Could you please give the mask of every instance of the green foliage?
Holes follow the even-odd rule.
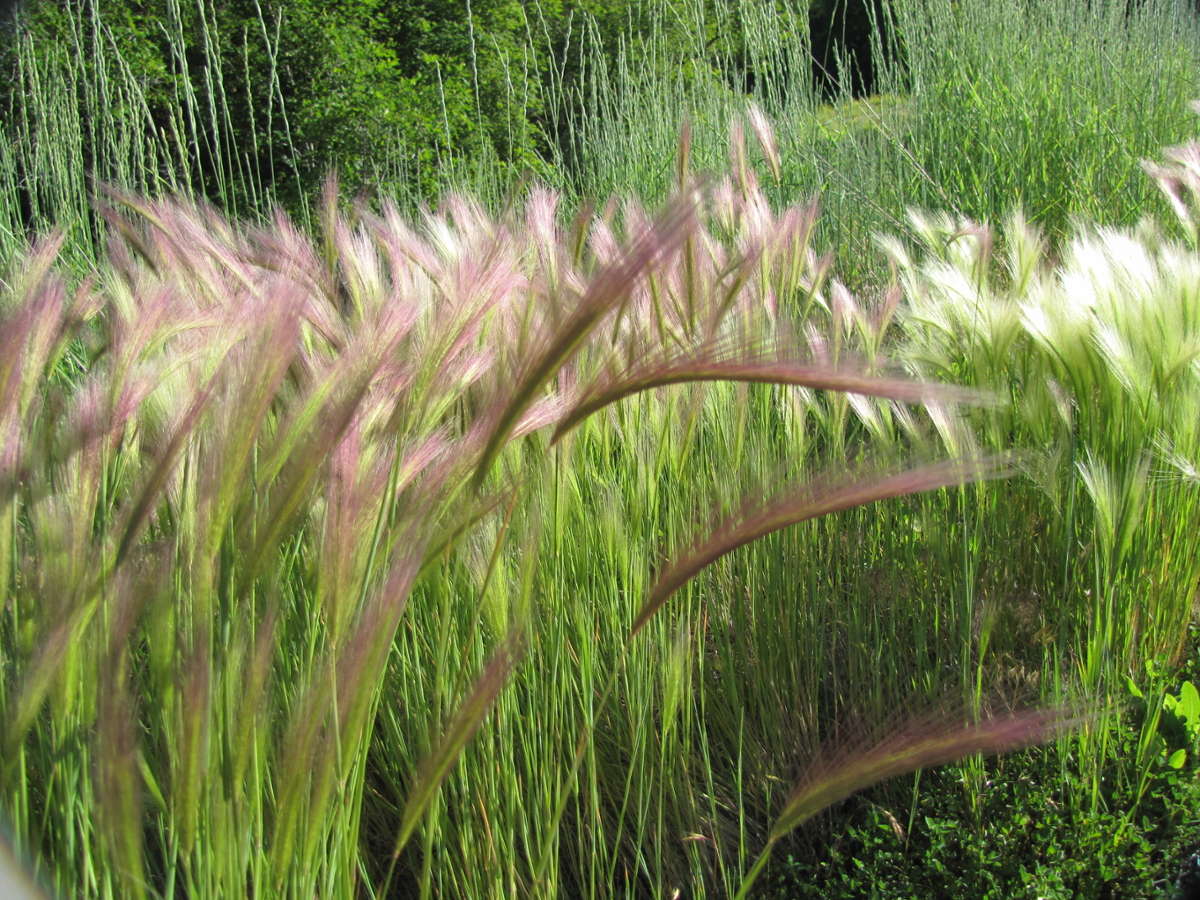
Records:
[[[288,24],[281,41],[281,65],[284,70],[284,102],[293,112],[295,138],[301,151],[302,184],[313,185],[333,166],[351,187],[406,184],[420,196],[434,196],[439,186],[439,162],[492,157],[516,168],[536,163],[534,130],[541,104],[539,87],[542,75],[529,57],[527,41],[532,25],[517,2],[454,4],[437,2],[383,3],[363,2],[290,4],[280,8]]]
[[[15,157],[14,219],[32,231],[89,218],[71,197],[85,197],[89,178],[136,190],[186,190],[210,198],[232,213],[260,211],[275,201],[302,215],[329,170],[337,169],[350,190],[380,189],[410,197],[434,197],[448,182],[466,177],[513,181],[529,166],[540,170],[553,155],[541,130],[542,82],[548,78],[549,55],[539,50],[551,33],[526,19],[520,3],[268,3],[216,0],[200,3],[67,0],[48,0],[24,10],[0,57],[6,77],[0,84],[0,107]]]
[[[853,99],[854,79],[813,83],[808,3],[713,0],[678,3],[156,3],[45,1],[1,50],[0,223],[1,292],[41,297],[63,314],[6,318],[0,402],[13,411],[0,460],[0,583],[10,587],[0,624],[0,777],[23,852],[71,894],[140,884],[175,897],[282,885],[298,894],[488,896],[734,895],[760,864],[782,894],[847,895],[1140,896],[1195,844],[1196,670],[1176,672],[1200,571],[1196,252],[1197,151],[1178,147],[1146,179],[1137,162],[1196,131],[1187,107],[1200,65],[1196,21],[1169,0],[893,3],[898,56],[875,60],[879,96]],[[1043,752],[931,771],[783,832],[867,778],[911,769],[993,704],[1059,703],[1079,691],[1102,710],[1091,727]],[[142,225],[105,221],[90,199],[97,183],[211,198],[228,215],[261,222],[281,203],[302,223],[251,234],[218,215],[134,200]],[[942,485],[950,471],[899,463],[984,449],[995,468],[960,467],[951,481],[1012,465],[1018,477],[808,517],[884,489]],[[61,269],[97,273],[77,294],[23,246],[54,223],[66,230]],[[305,323],[263,318],[253,289],[291,272]],[[401,322],[374,318],[392,297],[418,298],[402,353],[381,362],[373,339]],[[942,703],[963,711],[930,732],[875,735],[871,725]],[[312,200],[330,166],[347,194],[395,195],[396,210],[369,200],[342,217]],[[918,387],[880,366],[892,355],[909,375],[973,386],[974,393]],[[511,317],[478,312],[508,289],[538,301]],[[610,194],[675,204],[657,226],[637,202],[603,204]],[[694,172],[711,188],[703,214],[680,195]],[[1170,205],[1177,224],[1133,226]],[[434,501],[423,491],[434,476],[457,486]],[[621,234],[641,262],[621,270]],[[464,185],[497,217],[452,194]],[[416,226],[401,211],[434,207]]]
[[[1194,781],[1158,782],[1138,806],[1130,794],[1111,797],[1111,813],[1071,809],[1055,787],[1061,773],[1055,759],[1030,757],[1027,761],[1011,759],[994,771],[989,769],[978,807],[962,801],[962,785],[947,776],[922,777],[919,792],[906,797],[898,790],[874,803],[867,797],[826,825],[825,847],[811,849],[808,856],[793,856],[772,889],[762,894],[780,900],[803,897],[942,898],[1156,898],[1170,895],[1161,889],[1172,882],[1183,858],[1191,853],[1200,837],[1193,813],[1200,794]],[[916,813],[906,830],[906,814]]]
[[[237,893],[352,896],[413,879],[424,893],[465,884],[473,897],[517,887],[551,897],[569,879],[587,879],[604,893],[620,860],[661,836],[643,806],[594,834],[593,822],[566,816],[580,801],[608,808],[627,776],[603,755],[660,745],[652,781],[670,780],[673,757],[694,748],[694,708],[682,689],[691,680],[693,608],[665,641],[662,623],[688,584],[750,541],[834,512],[999,475],[997,462],[966,457],[937,465],[857,465],[813,487],[800,466],[764,488],[765,457],[698,443],[696,454],[719,461],[723,478],[649,488],[693,453],[666,388],[714,381],[708,416],[743,406],[720,382],[830,391],[904,403],[976,401],[959,390],[878,375],[871,365],[806,360],[777,297],[816,308],[825,268],[809,247],[816,211],[801,206],[774,216],[749,171],[724,179],[708,203],[683,171],[677,197],[655,220],[631,204],[620,232],[605,218],[580,218],[574,234],[559,227],[555,195],[532,191],[522,215],[495,220],[461,196],[415,231],[396,209],[342,216],[334,183],[327,186],[320,243],[280,217],[269,231],[235,226],[210,208],[114,194],[108,264],[70,296],[56,264],[63,237],[43,241],[14,268],[0,304],[0,582],[7,597],[0,624],[0,800],[18,828],[18,848],[62,893],[211,895]],[[1029,745],[1078,722],[1070,709],[1054,709],[973,722],[951,715],[880,742],[870,767],[844,766],[777,818],[779,835],[827,801],[885,776],[978,750]],[[625,443],[654,467],[627,547],[624,602],[604,602],[585,572],[594,496],[638,467],[613,464],[610,448]],[[488,862],[438,858],[439,835],[472,852],[477,813],[509,843]],[[604,620],[593,667],[578,668],[581,593]],[[495,776],[471,739],[482,731],[505,780],[461,809],[456,790]],[[654,859],[654,880],[707,877],[668,846]],[[559,843],[591,833],[604,842],[574,863],[559,858]],[[595,419],[636,399],[649,414],[619,426]],[[738,856],[722,862],[721,881],[750,886]],[[716,497],[715,543],[694,523]],[[727,490],[744,486],[752,498],[737,511]]]
[[[1098,810],[1074,803],[1067,785],[1082,776],[1090,778],[1066,744],[1010,756],[985,768],[948,768],[870,792],[832,812],[818,829],[796,841],[786,862],[773,868],[773,884],[760,895],[781,900],[804,897],[943,898],[1169,898],[1182,862],[1200,843],[1200,823],[1194,814],[1200,798],[1200,785],[1194,760],[1177,766],[1173,724],[1163,718],[1156,727],[1139,688],[1117,728],[1118,752],[1103,765],[1104,803]],[[1145,779],[1138,778],[1136,758],[1148,732],[1158,747]],[[1190,675],[1196,671],[1196,627],[1192,627],[1190,660],[1177,674]],[[1178,689],[1185,692],[1192,681],[1184,680]],[[1161,690],[1161,677],[1150,682]]]
[[[97,256],[99,235],[83,201],[92,179],[137,190],[193,190],[235,215],[262,213],[277,201],[304,220],[326,171],[337,168],[347,194],[393,195],[411,209],[464,185],[499,209],[531,175],[576,198],[597,200],[627,192],[658,201],[669,193],[680,123],[692,119],[694,168],[722,167],[726,134],[751,94],[773,118],[788,152],[776,199],[789,202],[820,194],[827,212],[822,228],[849,282],[870,280],[872,232],[904,229],[903,207],[944,207],[977,219],[998,219],[1019,204],[1056,239],[1066,234],[1072,215],[1129,225],[1153,206],[1153,190],[1131,174],[1138,159],[1188,134],[1186,104],[1197,71],[1197,17],[1175,0],[1073,2],[1066,0],[957,5],[939,0],[883,5],[716,0],[663,3],[317,3],[258,4],[244,0],[94,4],[86,0],[47,0],[28,9],[3,51],[4,173],[0,238],[6,243],[55,223],[77,230],[83,255]],[[838,68],[822,55],[830,48],[861,57],[865,24],[871,23],[873,88],[888,99],[851,101],[866,62]],[[856,128],[829,127],[850,119]]]

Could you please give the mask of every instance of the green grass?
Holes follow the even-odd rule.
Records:
[[[893,64],[882,64],[876,87],[893,102],[855,102],[847,95],[823,107],[809,80],[806,6],[739,0],[713,3],[654,4],[645,10],[640,30],[605,45],[599,25],[581,13],[562,59],[535,6],[526,24],[525,66],[480,38],[478,53],[502,53],[494,62],[509,73],[503,105],[513,123],[508,160],[488,143],[440,150],[431,174],[411,171],[403,134],[394,135],[394,149],[353,168],[374,175],[347,188],[396,198],[408,211],[433,198],[413,194],[414,179],[469,191],[499,209],[531,173],[514,162],[548,154],[532,172],[575,203],[628,194],[657,205],[671,190],[681,120],[693,122],[693,169],[725,170],[729,131],[751,95],[774,121],[783,152],[783,178],[772,199],[779,203],[821,197],[823,240],[837,255],[841,277],[856,285],[873,280],[872,232],[907,232],[907,207],[946,209],[979,220],[999,220],[1018,205],[1056,239],[1066,236],[1072,216],[1127,226],[1158,206],[1152,186],[1137,175],[1136,162],[1192,133],[1187,102],[1199,88],[1200,24],[1181,1],[1147,0],[1126,16],[1124,2],[1075,3],[1070,0],[953,4],[946,0],[907,0],[892,5],[899,50]],[[236,72],[174,6],[166,10],[163,37],[175,57],[203,61],[173,81],[177,102],[163,111],[146,99],[147,84],[163,80],[120,52],[114,24],[85,4],[70,6],[53,38],[18,31],[14,64],[18,87],[4,135],[6,189],[0,195],[0,251],[11,253],[26,224],[68,226],[84,259],[102,256],[101,234],[86,200],[96,181],[138,191],[200,191],[233,215],[259,216],[282,197],[293,197],[294,213],[306,223],[315,200],[297,181],[299,169],[265,169],[259,159],[299,159],[273,66],[279,50],[275,26],[265,12],[245,51],[269,61],[264,70],[240,63]],[[250,122],[250,146],[235,146],[235,123]],[[246,100],[266,93],[267,107]]]
[[[566,199],[532,187],[498,217],[457,199],[414,226],[401,212],[313,204],[312,233],[278,223],[261,231],[182,204],[116,198],[106,224],[87,201],[83,147],[110,181],[148,195],[189,177],[171,146],[145,138],[115,73],[105,96],[68,49],[26,48],[30,114],[0,147],[9,268],[3,276],[3,451],[0,794],[21,855],[62,894],[352,896],[734,896],[766,865],[758,890],[800,896],[799,880],[839,872],[844,896],[920,884],[937,859],[984,877],[938,877],[939,897],[985,888],[1010,896],[1095,896],[1109,879],[1095,841],[1134,848],[1161,821],[1155,867],[1185,849],[1197,743],[1164,706],[1185,653],[1200,565],[1195,524],[1200,454],[1200,270],[1192,220],[1134,227],[1144,214],[1170,209],[1137,162],[1195,131],[1196,26],[1171,5],[1150,0],[1126,21],[1112,4],[898,5],[907,70],[885,73],[883,97],[820,107],[805,83],[761,90],[773,137],[700,35],[739,16],[755,66],[800,70],[804,22],[751,5],[671,8],[580,95],[573,152],[551,171]],[[230,212],[259,216],[272,191],[225,154],[215,91],[213,143]],[[35,221],[61,221],[69,237],[22,254],[16,184],[41,166]],[[1054,733],[1066,702],[1093,710],[1084,729],[999,764],[972,755]],[[511,187],[487,159],[448,162],[447,180],[497,200]],[[819,819],[817,811],[878,779],[964,755],[964,763],[888,786]],[[1157,173],[1185,214],[1200,215],[1184,156]],[[577,202],[613,192],[666,208],[657,220],[635,202],[577,215]],[[79,97],[87,97],[108,143],[82,142]],[[679,185],[714,170],[702,208]],[[185,91],[179,121],[206,107]]]
[[[209,209],[115,196],[109,264],[71,296],[52,267],[62,238],[47,240],[13,270],[5,324],[7,581],[4,787],[22,852],[63,892],[212,895],[242,890],[349,895],[414,882],[420,893],[557,893],[577,878],[602,895],[619,883],[709,880],[746,891],[776,842],[822,807],[875,780],[980,750],[1024,745],[1083,720],[1068,706],[972,720],[952,711],[875,739],[860,760],[832,761],[814,786],[781,801],[767,847],[720,846],[711,873],[663,840],[685,818],[696,835],[718,826],[684,798],[699,786],[680,779],[708,717],[690,725],[693,639],[709,632],[691,582],[745,544],[791,525],[871,502],[1003,475],[1003,461],[966,453],[945,463],[909,465],[901,443],[872,463],[851,458],[817,483],[772,432],[750,427],[765,385],[846,391],[902,403],[982,401],[979,395],[875,372],[871,362],[809,360],[780,306],[807,308],[820,327],[824,269],[807,245],[816,224],[811,209],[794,208],[775,221],[751,179],[717,186],[710,211],[687,179],[658,218],[629,205],[622,234],[600,219],[578,221],[579,241],[555,224],[556,197],[535,190],[523,215],[494,222],[464,198],[414,233],[395,210],[344,219],[331,183],[320,244],[280,220],[270,231],[239,231]],[[678,392],[680,382],[711,383],[708,402]],[[712,797],[720,763],[698,765]],[[599,511],[612,532],[603,543],[589,521]],[[486,834],[491,866],[477,858]]]
[[[871,233],[909,232],[903,211],[910,206],[948,210],[978,220],[998,220],[1018,206],[1057,239],[1065,236],[1075,215],[1106,224],[1131,225],[1154,205],[1154,188],[1137,175],[1137,161],[1194,133],[1188,102],[1198,89],[1197,19],[1181,4],[1151,0],[1126,17],[1124,2],[1081,4],[1063,0],[961,4],[924,0],[893,4],[902,62],[882,67],[877,89],[893,101],[854,101],[847,95],[822,108],[805,79],[806,52],[803,15],[777,16],[752,6],[716,4],[706,15],[688,6],[680,19],[704,21],[719,33],[730,18],[741,22],[755,70],[779,74],[755,95],[777,125],[784,163],[779,197],[791,201],[819,195],[824,213],[823,236],[838,255],[839,273],[856,284],[872,279]],[[745,99],[722,63],[703,65],[699,48],[670,50],[665,36],[645,38],[657,52],[629,53],[586,105],[578,136],[581,158],[577,190],[592,197],[628,191],[657,198],[668,188],[681,109],[689,112],[697,132],[693,151],[697,167],[724,168],[728,126],[742,114]]]

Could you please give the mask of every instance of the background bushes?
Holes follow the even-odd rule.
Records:
[[[856,96],[872,92],[878,80],[871,59],[872,26],[891,21],[884,0],[824,0],[778,4],[777,14],[811,30],[811,67],[754,52],[754,17],[712,0],[673,19],[654,3],[494,0],[446,3],[435,0],[292,0],[288,2],[140,0],[43,0],[25,5],[0,48],[0,114],[10,128],[26,119],[67,114],[30,101],[51,72],[32,73],[37,66],[66,66],[54,104],[72,103],[82,123],[79,149],[88,177],[138,188],[155,186],[153,178],[115,160],[102,144],[159,143],[163,158],[157,167],[232,210],[252,208],[260,194],[302,210],[326,172],[335,167],[348,191],[385,185],[421,198],[434,198],[450,172],[486,169],[493,181],[509,182],[530,168],[546,178],[550,165],[579,171],[578,137],[590,90],[618,75],[621,59],[673,69],[690,78],[698,66],[720,73],[732,94],[787,96],[808,93],[810,76],[826,98],[844,89]],[[20,172],[24,227],[52,217],[33,174]],[[98,93],[104,84],[121,92],[120,102],[135,109],[125,135]]]

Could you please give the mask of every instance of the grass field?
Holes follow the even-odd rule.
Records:
[[[1195,781],[1200,721],[1194,606],[1200,570],[1200,287],[1198,118],[1200,26],[1182,4],[1049,0],[951,4],[930,0],[895,6],[904,62],[882,72],[880,97],[819,104],[808,78],[803,21],[758,4],[660,7],[661,28],[637,36],[575,96],[549,97],[572,115],[566,145],[530,183],[493,158],[445,156],[440,204],[341,201],[335,182],[292,219],[271,213],[272,186],[220,141],[223,94],[212,84],[181,95],[179,122],[211,115],[223,211],[198,201],[196,162],[139,119],[136,78],[118,55],[102,80],[68,47],[20,47],[27,106],[0,130],[0,346],[0,800],[19,854],[56,893],[98,897],[887,896],[1168,897],[1173,867],[1199,843]],[[703,34],[740,16],[758,79],[751,99],[705,51]]]

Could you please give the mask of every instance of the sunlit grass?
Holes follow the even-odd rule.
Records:
[[[735,895],[812,812],[881,776],[1059,733],[1075,696],[1102,712],[1060,744],[1065,803],[1101,810],[1120,782],[1139,797],[1155,764],[1160,682],[1131,758],[1116,745],[1118,704],[1152,664],[1178,660],[1197,588],[1196,474],[1200,469],[1195,145],[1173,151],[1145,177],[1136,162],[1194,130],[1195,27],[1167,3],[1145,3],[1127,26],[1111,16],[1119,4],[1043,4],[1041,20],[1005,3],[909,19],[909,62],[879,97],[820,106],[805,87],[758,97],[766,116],[720,70],[624,60],[577,123],[580,154],[557,186],[516,194],[502,217],[459,195],[417,219],[398,208],[339,210],[332,189],[310,230],[266,215],[270,192],[227,165],[229,195],[258,197],[253,226],[181,202],[117,195],[107,224],[91,212],[53,53],[40,60],[45,112],[68,135],[0,145],[9,269],[2,276],[0,579],[8,591],[0,637],[0,789],[23,856],[67,895],[283,895],[550,896]],[[96,171],[142,192],[186,185],[167,148],[137,150],[137,126],[112,112],[124,153]],[[759,66],[804,52],[799,32],[753,5],[715,6],[703,15],[744,15]],[[71,231],[22,255],[15,172],[44,171],[36,214]],[[986,779],[978,756],[962,766],[968,804]],[[1176,211],[1176,222],[1133,227],[1151,209]],[[642,196],[592,210],[575,199]],[[482,179],[475,186],[494,199],[509,186]],[[1007,718],[1006,705],[1051,708]]]
[[[843,331],[851,299],[837,284],[826,301],[827,268],[811,247],[816,211],[800,206],[774,215],[751,170],[741,168],[704,194],[681,166],[677,194],[658,217],[629,202],[620,221],[581,218],[564,230],[553,193],[534,190],[522,216],[495,221],[461,197],[414,229],[393,209],[344,217],[329,186],[319,244],[280,217],[269,231],[233,225],[205,207],[113,195],[109,264],[70,295],[54,266],[62,239],[47,240],[15,268],[5,300],[3,533],[7,605],[0,784],[24,854],[64,893],[206,896],[241,891],[349,896],[415,879],[420,892],[557,893],[578,877],[607,894],[629,854],[652,885],[687,877],[688,862],[661,838],[675,816],[697,817],[690,831],[705,833],[703,808],[686,802],[674,757],[695,749],[691,683],[697,597],[688,595],[672,632],[649,627],[692,580],[741,546],[802,521],[877,501],[1003,475],[1002,458],[965,453],[946,463],[911,463],[903,440],[868,460],[850,445],[818,463],[826,479],[805,486],[813,467],[749,418],[750,389],[854,391],[858,403],[989,402],[985,395],[888,374],[876,346]],[[1041,740],[1072,720],[1068,709],[1012,720],[1020,742]],[[713,878],[738,884],[750,849],[723,849]],[[571,864],[561,853],[586,830],[600,843]],[[593,550],[595,514],[607,523],[607,552]],[[67,378],[59,375],[69,349],[81,363]],[[670,386],[716,381],[702,394]],[[769,150],[772,137],[760,117],[755,130]],[[479,751],[507,761],[489,772]],[[455,798],[464,782],[474,798],[463,807]],[[476,856],[487,832],[491,864]],[[1009,746],[979,737],[970,748]],[[746,156],[736,132],[730,158]]]

